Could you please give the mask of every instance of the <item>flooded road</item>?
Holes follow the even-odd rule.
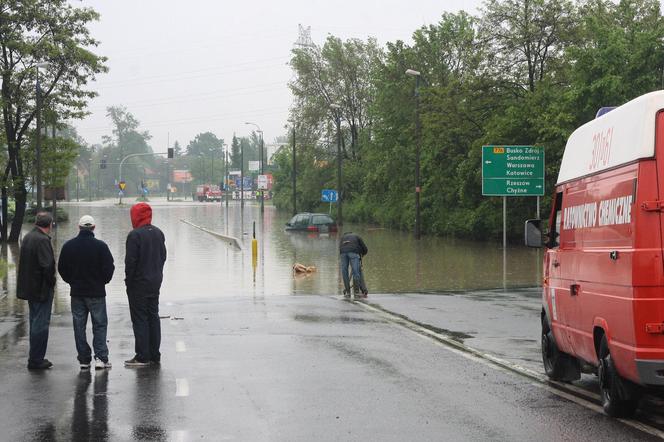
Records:
[[[154,212],[153,223],[165,232],[169,257],[166,264],[163,299],[187,297],[204,298],[243,294],[262,296],[278,294],[337,294],[341,283],[338,270],[338,235],[301,232],[285,232],[284,225],[291,215],[280,213],[268,205],[262,218],[257,206],[247,204],[242,211],[238,203],[231,203],[228,208],[215,204],[167,202],[163,200],[151,202]],[[421,241],[415,241],[410,233],[346,224],[342,231],[353,231],[363,236],[370,250],[364,261],[364,270],[370,293],[397,293],[430,292],[484,288],[533,286],[539,283],[540,266],[537,251],[518,247],[508,250],[505,276],[503,272],[502,251],[499,244],[424,237]],[[56,255],[65,241],[77,233],[77,220],[84,214],[91,214],[97,222],[96,236],[108,243],[116,262],[116,274],[109,287],[109,298],[124,296],[123,267],[125,237],[130,230],[129,206],[117,207],[110,201],[61,205],[69,213],[70,221],[60,225],[54,238]],[[217,232],[238,238],[242,246],[242,251],[231,250],[223,241],[180,221],[185,220]],[[293,278],[291,267],[296,262],[316,266],[317,273]],[[254,221],[256,223],[259,257],[256,269],[252,267],[251,242]],[[67,294],[67,286],[59,280],[58,292]],[[15,253],[10,250],[8,260],[13,263]],[[13,283],[10,276],[9,289]]]
[[[68,288],[59,278],[50,329],[48,357],[55,365],[50,371],[34,373],[24,370],[27,351],[27,303],[16,300],[14,268],[18,248],[8,247],[9,266],[0,301],[0,374],[6,381],[0,387],[0,396],[18,398],[0,405],[1,422],[9,440],[436,440],[529,440],[536,434],[542,440],[560,440],[560,434],[571,434],[580,439],[654,440],[639,427],[604,418],[593,404],[579,405],[534,384],[531,379],[497,368],[402,325],[405,317],[460,342],[536,370],[538,365],[539,290],[480,290],[485,287],[534,286],[539,279],[536,252],[520,248],[508,251],[507,275],[503,281],[502,250],[493,245],[428,238],[416,243],[408,233],[346,225],[364,237],[370,250],[365,262],[371,302],[398,313],[393,320],[368,305],[341,300],[338,270],[338,235],[315,235],[284,232],[284,223],[290,218],[267,206],[263,218],[255,206],[221,208],[218,204],[153,202],[153,223],[163,229],[167,239],[168,256],[159,307],[162,320],[162,364],[141,370],[122,368],[122,361],[133,356],[133,337],[123,280],[124,242],[130,229],[129,208],[100,203],[64,205],[72,221],[60,225],[53,241],[56,252],[77,232],[77,220],[85,213],[96,217],[96,235],[108,243],[116,261],[116,273],[108,289],[110,371],[79,371],[73,342]],[[239,239],[242,246],[239,250],[181,220]],[[318,267],[317,273],[296,279],[290,270],[294,261]],[[252,267],[251,242],[254,220],[259,247],[258,266]]]

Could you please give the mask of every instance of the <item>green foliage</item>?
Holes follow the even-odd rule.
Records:
[[[26,136],[32,132],[31,127],[37,113],[35,86],[39,81],[44,115],[55,114],[60,121],[84,116],[86,103],[97,94],[84,87],[98,74],[106,71],[105,58],[96,55],[90,50],[99,44],[90,34],[88,27],[89,23],[98,19],[98,15],[93,9],[76,7],[65,0],[51,0],[47,2],[35,0],[0,0],[0,69],[2,73],[2,88],[1,92],[4,135],[7,147],[7,161],[2,180],[17,201],[17,210],[10,235],[10,241],[17,241],[20,233],[26,199],[26,182],[32,165],[24,160],[24,154],[32,143],[26,142]],[[40,66],[46,62],[48,66]]]
[[[314,47],[294,50],[291,62],[295,77],[290,86],[295,98],[290,117],[297,135],[297,210],[316,209],[322,188],[336,188],[336,122],[340,122],[343,164],[343,195],[345,219],[411,230],[415,219],[415,167],[417,106],[415,78],[405,75],[407,69],[419,70],[419,116],[421,123],[421,209],[423,233],[481,239],[499,238],[502,233],[502,199],[481,196],[481,146],[485,144],[516,144],[544,146],[546,154],[546,193],[552,191],[567,138],[575,128],[592,119],[600,106],[618,105],[647,92],[661,88],[664,81],[664,24],[658,0],[623,0],[617,3],[607,0],[488,0],[477,18],[464,12],[443,14],[439,22],[414,31],[412,46],[397,40],[380,49],[374,41],[342,40],[330,35],[322,48]],[[292,149],[283,148],[275,157],[275,205],[292,209]],[[523,220],[536,216],[536,198],[508,198],[509,237],[521,238]],[[549,195],[543,198],[542,216],[548,216]]]

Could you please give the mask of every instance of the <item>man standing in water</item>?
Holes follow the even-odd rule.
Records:
[[[51,239],[49,235],[53,221],[52,216],[46,212],[38,212],[35,219],[35,228],[24,237],[20,249],[20,254],[18,267],[16,292],[19,299],[27,300],[29,304],[29,350],[28,369],[49,369],[53,364],[44,357],[47,347],[55,284],[55,262]]]
[[[360,236],[348,231],[342,237],[340,243],[340,264],[344,288],[344,297],[349,298],[351,289],[348,269],[349,263],[352,270],[355,289],[359,288],[361,292],[361,297],[366,298],[368,294],[368,291],[363,278],[361,266],[361,257],[367,254],[368,248]]]
[[[130,213],[133,229],[127,236],[125,262],[125,280],[135,341],[135,355],[132,359],[125,361],[125,367],[141,367],[160,363],[160,343],[161,337],[159,311],[159,299],[160,289],[163,278],[163,268],[167,255],[164,235],[160,229],[152,225],[152,208],[146,203],[139,203],[132,206]]]

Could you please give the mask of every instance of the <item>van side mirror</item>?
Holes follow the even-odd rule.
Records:
[[[525,245],[529,247],[540,248],[544,245],[543,237],[541,229],[541,220],[537,219],[532,219],[525,222]]]

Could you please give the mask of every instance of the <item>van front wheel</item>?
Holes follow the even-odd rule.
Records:
[[[541,349],[543,363],[546,375],[552,380],[559,381],[572,381],[580,378],[580,366],[577,359],[559,350],[552,332],[548,323],[547,317],[543,315],[542,320]]]
[[[603,336],[600,346],[598,374],[603,408],[606,414],[613,417],[629,417],[633,416],[638,406],[638,393],[634,387],[626,380],[621,378],[616,369],[610,353],[606,336]]]

